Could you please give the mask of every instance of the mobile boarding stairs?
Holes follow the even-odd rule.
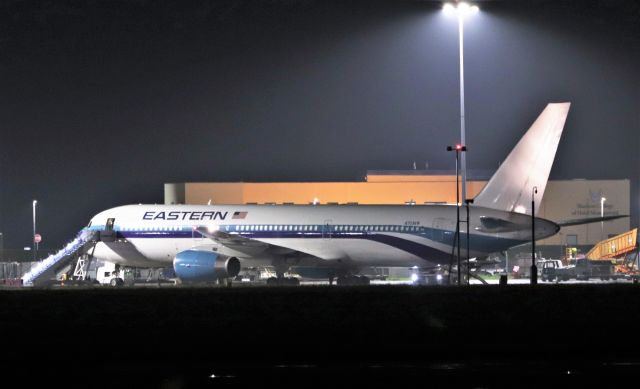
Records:
[[[78,233],[75,239],[70,242],[63,248],[35,265],[26,273],[22,277],[23,286],[45,286],[51,283],[58,273],[74,263],[77,259],[74,276],[79,276],[80,279],[84,279],[85,273],[88,266],[86,262],[86,255],[94,248],[98,241],[113,238],[110,236],[104,236],[115,231],[97,231],[84,229]]]

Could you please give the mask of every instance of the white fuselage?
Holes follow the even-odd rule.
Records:
[[[456,228],[456,207],[451,205],[398,206],[392,205],[346,205],[342,206],[310,205],[129,205],[106,210],[92,218],[89,229],[98,230],[113,229],[118,236],[115,242],[98,242],[94,254],[96,258],[128,266],[149,267],[170,266],[177,253],[189,249],[214,250],[222,254],[238,257],[245,265],[270,264],[282,249],[282,257],[295,252],[298,258],[305,255],[317,262],[346,263],[356,266],[429,266],[446,263],[454,252],[454,240]],[[530,226],[532,216],[471,206],[470,211],[470,258],[504,250],[531,240],[531,227],[507,232],[483,232],[482,218],[495,218],[522,226]],[[210,231],[218,231],[229,237],[240,237],[240,244],[227,245],[203,235],[196,229],[205,227]],[[543,219],[536,219],[536,240],[557,233],[557,225]],[[461,256],[466,258],[466,209],[461,207]]]

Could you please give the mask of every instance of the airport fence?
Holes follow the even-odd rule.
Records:
[[[3,280],[17,279],[21,278],[25,274],[38,262],[0,262],[0,279]]]

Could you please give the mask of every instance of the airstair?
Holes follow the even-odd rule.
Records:
[[[37,286],[46,284],[50,279],[54,278],[59,271],[65,267],[70,265],[74,259],[89,251],[96,243],[99,237],[99,231],[87,230],[81,230],[78,234],[75,239],[70,242],[61,250],[38,263],[28,272],[22,277],[23,286]]]

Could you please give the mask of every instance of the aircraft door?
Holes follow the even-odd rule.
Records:
[[[332,239],[332,221],[331,219],[327,219],[326,221],[325,219],[322,229],[323,239],[328,240]]]
[[[106,223],[105,226],[104,230],[99,232],[99,239],[104,242],[112,242],[116,241],[117,236],[115,231],[114,230],[115,222],[115,218],[108,218]]]

